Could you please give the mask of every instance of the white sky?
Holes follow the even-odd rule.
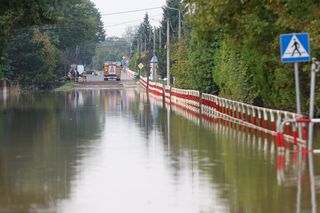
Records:
[[[148,8],[160,7],[165,5],[166,0],[90,0],[95,4],[97,9],[99,10],[102,15],[102,20],[104,24],[107,36],[119,36],[119,37],[123,35],[126,27],[130,26],[134,26],[140,24],[143,20],[145,13],[148,12],[150,20],[152,26],[159,26],[159,23],[162,17],[162,10],[161,8],[153,10],[122,14],[117,15],[103,16],[103,14],[113,13],[127,11],[138,10]]]

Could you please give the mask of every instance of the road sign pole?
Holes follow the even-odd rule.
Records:
[[[296,93],[296,109],[298,114],[301,115],[301,108],[300,95],[300,91],[299,74],[299,65],[296,61],[294,64],[295,76]],[[302,132],[300,124],[299,124],[298,128],[298,132],[300,139],[302,136]]]
[[[294,63],[295,80],[296,94],[296,109],[298,114],[301,115],[300,89],[299,80],[299,62],[306,62],[310,61],[310,43],[309,34],[307,33],[295,33],[291,34],[282,34],[280,37],[280,41],[281,61],[284,63]],[[299,138],[302,138],[302,131],[301,124],[298,124],[298,132]]]

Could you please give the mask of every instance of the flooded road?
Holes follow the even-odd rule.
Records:
[[[259,137],[220,121],[209,121],[179,109],[166,107],[161,100],[147,96],[143,90],[131,88],[105,90],[81,90],[70,92],[11,97],[0,102],[0,212],[98,212],[169,213],[242,212],[262,213],[279,212],[320,212],[320,156],[309,156],[300,152],[287,151],[283,153],[277,153],[275,142]]]

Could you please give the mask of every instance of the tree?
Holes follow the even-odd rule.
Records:
[[[132,50],[136,50],[136,55],[131,59],[131,63],[133,64],[137,64],[141,63],[144,64],[144,68],[142,70],[142,74],[144,75],[148,75],[150,67],[150,61],[152,56],[153,46],[153,40],[154,34],[152,27],[150,23],[148,14],[146,14],[143,21],[139,26],[137,31],[134,37],[134,39],[132,43]],[[137,67],[131,67],[136,71]]]
[[[36,84],[40,88],[47,88],[54,83],[57,79],[57,71],[56,67],[58,58],[57,50],[52,44],[48,35],[40,32],[38,28],[35,27],[30,30],[28,30],[21,34],[15,36],[9,45],[8,52],[9,65],[10,69],[7,70],[7,76],[10,80],[17,81],[24,87],[29,87]]]
[[[52,1],[46,0],[28,0],[16,1],[14,0],[1,2],[0,16],[0,47],[1,51],[0,58],[0,78],[5,69],[5,77],[13,81],[18,81],[25,86],[29,84],[38,87],[48,87],[49,84],[54,84],[59,76],[65,73],[61,68],[63,64],[68,64],[75,63],[75,52],[76,46],[80,46],[80,63],[85,64],[89,64],[95,52],[96,44],[100,41],[104,41],[104,33],[103,26],[100,15],[98,11],[90,0],[56,0]]]
[[[132,45],[132,49],[134,49],[138,48],[138,45],[144,52],[147,51],[151,51],[153,47],[153,31],[152,27],[150,23],[148,14],[146,13],[143,21],[139,26],[133,40]]]
[[[80,47],[80,51],[79,62],[83,64],[90,64],[93,56],[95,52],[95,45],[99,42],[105,40],[105,34],[101,17],[98,11],[94,6],[92,2],[88,0],[78,0],[77,3],[71,5],[67,3],[67,7],[63,10],[56,27],[58,39],[57,46],[63,51],[75,51],[77,45]],[[71,62],[76,63],[74,54],[64,59]]]

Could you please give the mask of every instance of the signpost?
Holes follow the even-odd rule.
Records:
[[[140,70],[144,67],[144,66],[141,62],[138,66]]]
[[[296,92],[296,104],[297,114],[301,114],[300,90],[299,79],[299,67],[298,63],[301,62],[305,62],[310,61],[310,55],[309,34],[307,33],[295,33],[291,34],[284,34],[280,36],[281,56],[281,61],[284,63],[294,63],[295,76]],[[301,128],[299,128],[299,137],[303,136],[302,135]]]
[[[310,51],[309,38],[309,34],[307,33],[298,33],[296,34],[284,34],[280,36],[281,52],[281,58],[282,62],[287,63],[307,62],[310,61]]]
[[[139,69],[139,74],[138,72],[139,76],[141,75],[141,71],[144,66],[142,63],[139,63],[138,67]]]
[[[153,76],[153,80],[154,78],[156,82],[157,80],[157,75],[156,70],[157,66],[156,68],[158,61],[158,60],[157,56],[154,55],[151,60],[150,63],[152,64]]]

